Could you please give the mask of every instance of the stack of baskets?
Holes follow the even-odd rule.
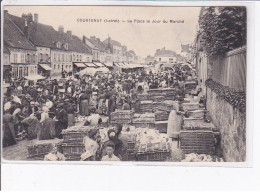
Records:
[[[131,124],[133,120],[134,114],[135,113],[131,110],[116,110],[115,112],[111,113],[111,119],[110,123],[113,124]]]
[[[135,161],[136,159],[136,139],[137,133],[135,132],[122,132],[120,139],[125,143],[127,144],[127,149],[126,151],[127,159],[125,160],[130,161]]]
[[[45,155],[49,154],[53,148],[53,147],[55,144],[58,148],[59,149],[62,142],[62,140],[60,139],[53,139],[49,140],[32,140],[28,146],[28,150],[29,158],[27,159],[36,160],[43,160]]]
[[[195,130],[190,130],[186,131],[181,131],[180,134],[180,147],[182,151],[186,154],[193,153],[201,154],[205,154],[214,155],[215,153],[215,140],[213,131]]]
[[[85,152],[85,147],[83,141],[84,137],[89,135],[91,131],[98,131],[98,128],[94,127],[86,126],[75,126],[73,127],[72,127],[62,131],[63,139],[62,147],[63,149],[63,153],[65,156],[67,160],[73,160],[75,161],[80,160],[80,156]]]
[[[155,112],[157,110],[158,104],[157,102],[153,102],[152,100],[149,100],[145,101],[141,101],[140,104],[140,109],[139,107],[140,113],[141,113],[143,114],[149,112],[147,113]]]

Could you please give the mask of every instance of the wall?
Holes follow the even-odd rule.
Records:
[[[228,52],[225,57],[220,58],[213,60],[212,61],[212,79],[217,82],[224,86],[228,86],[228,87],[243,91],[245,91],[246,85],[246,46],[239,48]]]
[[[221,147],[223,151],[223,155],[226,162],[240,162],[245,161],[246,155],[246,115],[240,112],[239,110],[235,108],[225,100],[218,97],[217,94],[207,87],[207,108],[214,124],[214,125],[220,129],[221,137]]]

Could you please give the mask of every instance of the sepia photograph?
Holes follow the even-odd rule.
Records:
[[[94,161],[98,164],[104,162],[163,162],[167,163],[186,162],[203,162],[208,163],[247,162],[246,94],[247,74],[247,6],[241,6],[179,6],[83,5],[4,5],[2,16],[2,40],[1,50],[2,54],[1,77],[2,104],[1,129],[2,162],[20,161],[48,163],[50,161],[70,162],[77,161],[85,162]]]

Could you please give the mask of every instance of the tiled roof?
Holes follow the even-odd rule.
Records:
[[[9,15],[10,14],[5,14],[4,19],[4,31],[3,29],[4,41],[5,45],[12,48],[17,48],[31,50],[36,50],[35,46],[26,38],[21,30],[10,20]]]
[[[121,43],[120,43],[117,41],[111,39],[110,42],[110,44],[122,47]],[[108,38],[102,42],[105,43],[103,44],[108,45]]]
[[[65,37],[66,35],[67,43],[68,41],[70,48],[71,46],[72,51],[76,52],[85,53],[91,54],[92,49],[89,46],[84,44],[77,36],[72,35],[72,37],[68,36],[70,35],[64,34]]]
[[[97,38],[91,39],[90,37],[89,41],[97,48],[102,52],[104,52],[106,49],[106,45],[98,39]]]

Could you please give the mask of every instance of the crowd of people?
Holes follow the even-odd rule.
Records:
[[[183,81],[191,79],[194,75],[192,71],[183,71],[179,69],[176,70],[170,70],[156,73],[141,71],[127,73],[111,72],[104,74],[97,74],[94,76],[86,75],[81,77],[78,75],[70,76],[60,79],[36,81],[37,83],[25,80],[13,80],[7,90],[4,96],[3,107],[4,112],[3,117],[3,147],[14,145],[19,139],[25,137],[30,140],[35,139],[43,140],[57,138],[62,138],[62,130],[75,125],[77,115],[88,116],[92,114],[106,115],[110,118],[111,113],[118,109],[139,111],[139,102],[138,95],[149,89],[173,87],[178,91],[178,99],[184,98],[184,88]],[[107,147],[112,147],[109,143]]]

